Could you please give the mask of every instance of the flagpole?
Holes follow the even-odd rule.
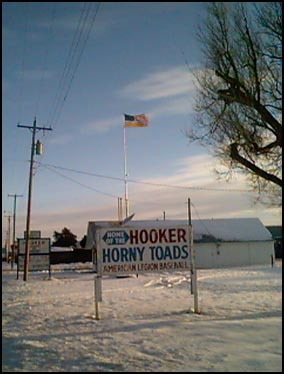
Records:
[[[127,179],[128,175],[127,170],[127,165],[126,148],[126,129],[124,124],[123,129],[123,137],[124,155],[124,173],[125,191],[125,213],[127,218],[129,215],[129,209],[128,192],[128,188]]]

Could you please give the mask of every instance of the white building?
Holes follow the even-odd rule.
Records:
[[[192,221],[194,244],[196,255],[196,268],[213,268],[254,265],[259,264],[270,264],[273,258],[274,262],[274,242],[271,234],[261,222],[258,218],[240,218],[236,219],[217,219]]]
[[[274,242],[270,233],[258,218],[237,218],[235,219],[205,219],[192,221],[193,233],[193,245],[195,252],[195,261],[197,269],[228,267],[245,266],[261,264],[271,264],[275,257],[274,252]],[[130,221],[126,223],[127,228],[142,227],[168,227],[172,225],[188,225],[188,220],[166,220],[164,221]],[[86,248],[95,248],[95,232],[97,227],[119,227],[118,221],[96,221],[88,223],[87,241]]]

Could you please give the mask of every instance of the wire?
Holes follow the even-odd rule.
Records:
[[[42,92],[43,90],[43,80],[47,69],[48,54],[50,49],[48,46],[48,42],[47,45],[45,49],[45,56],[43,60],[43,66],[42,73],[39,86],[39,91],[36,103],[35,116],[37,116],[37,112],[38,110]],[[49,30],[49,34],[48,41],[51,40],[53,27],[54,23],[56,6],[56,1],[55,3],[54,1],[53,6],[51,13],[51,20]]]
[[[120,197],[106,192],[103,192],[92,187],[86,185],[62,174],[57,171],[51,169],[49,166],[45,165],[42,164],[42,166],[49,170],[66,179],[72,181],[72,182],[82,186],[83,187],[89,189],[98,193],[104,195],[118,199]]]
[[[82,56],[93,25],[97,16],[101,3],[98,3],[97,7],[95,11],[93,11],[93,15],[90,16],[93,3],[84,3],[84,5],[81,11],[78,23],[64,68],[63,74],[61,78],[55,100],[55,108],[48,123],[54,129],[59,119],[64,104],[67,98]],[[89,4],[87,8],[86,4]]]
[[[253,190],[237,189],[220,189],[216,188],[198,187],[183,186],[177,185],[172,185],[159,183],[140,181],[141,180],[128,179],[128,182],[147,185],[163,187],[178,189],[184,189],[212,191],[227,192],[253,192]],[[63,167],[58,166],[50,164],[43,164],[42,162],[36,161],[34,161],[43,166],[48,166],[57,169],[64,170],[72,172],[91,176],[108,179],[116,180],[120,181],[124,181],[124,179],[119,177],[108,176],[99,174],[81,171],[69,168]]]
[[[90,34],[90,32],[95,21],[100,5],[100,3],[99,3],[90,23],[89,24],[89,28],[88,28],[86,37],[83,43],[83,45],[81,49],[80,54],[77,59],[77,62],[74,70],[69,84],[67,90],[66,94],[64,98],[64,103],[66,99],[73,81],[75,74],[79,65],[79,63],[83,54],[83,52]]]
[[[19,90],[18,102],[19,102],[18,116],[19,120],[19,122],[22,114],[22,106],[23,90],[25,74],[25,69],[26,61],[25,59],[26,55],[27,41],[28,21],[28,17],[25,15],[29,14],[28,9],[28,5],[26,1],[25,4],[25,9],[23,13],[25,20],[24,32],[23,51],[23,57],[21,67],[21,71],[22,81]]]
[[[66,82],[69,70],[70,70],[73,59],[74,58],[70,58],[75,55],[73,54],[76,52],[73,52],[75,44],[76,39],[79,33],[80,33],[80,29],[83,16],[86,7],[86,3],[84,3],[82,8],[80,14],[78,22],[72,41],[67,58],[66,59],[62,75],[60,79],[59,83],[54,102],[54,108],[53,112],[50,113],[50,117],[48,121],[49,124],[53,123],[54,118],[58,109],[58,107],[60,104],[61,97],[64,93],[63,91],[65,83]]]
[[[41,165],[43,166],[47,169],[62,177],[75,183],[83,187],[91,190],[96,192],[97,193],[111,197],[117,199],[121,197],[112,194],[100,191],[75,180],[62,174],[57,171],[53,170],[48,166],[46,165]],[[194,203],[191,200],[191,205],[192,205],[196,214],[197,218],[200,223],[204,228],[208,234],[212,237],[214,237],[214,236],[204,223],[205,222],[201,219],[197,209]],[[163,205],[161,204],[160,204],[155,201],[156,202],[151,202],[151,204],[159,205]],[[132,199],[132,203],[135,203],[135,200]]]
[[[206,226],[203,221],[200,217],[196,207],[195,204],[192,203],[192,201],[191,201],[191,205],[192,205],[194,209],[199,221],[205,229],[210,236],[213,237],[214,237],[214,236]]]
[[[50,113],[48,121],[49,127],[54,129],[58,122],[65,102],[67,98],[84,50],[92,28],[96,19],[101,3],[99,2],[95,10],[91,14],[91,8],[94,4],[85,2],[81,10],[79,18],[66,61],[64,66],[63,73],[60,80],[53,105],[54,109]],[[41,155],[41,161],[43,156]],[[45,145],[47,145],[47,140]]]
[[[52,169],[52,168],[56,168],[83,174],[110,179],[122,181],[125,179],[117,177],[113,177],[97,174],[80,171],[73,169],[66,168],[53,165],[49,164],[44,164],[40,162],[34,161],[49,170],[72,182],[82,186],[83,187],[104,195],[117,199],[121,197],[112,194],[100,191],[75,180],[59,172]],[[191,200],[191,205],[192,205],[196,214],[198,220],[204,228],[208,234],[212,237],[214,236],[204,223],[204,222],[201,218],[195,205]],[[139,181],[135,181],[135,183],[148,184],[155,186],[155,185],[166,187],[175,188],[192,189],[188,187],[158,184],[147,182]],[[228,191],[226,192],[235,191],[240,191],[240,190],[220,190],[223,191]],[[151,204],[162,205],[156,202],[151,202]],[[138,201],[132,200],[133,204]],[[214,189],[214,191],[220,191],[215,189]],[[250,190],[245,192],[251,192]],[[204,188],[199,188],[201,190]],[[241,190],[242,191],[246,190]]]
[[[119,199],[120,197],[109,193],[103,192],[94,188],[77,181],[57,171],[53,170],[50,166],[51,165],[45,165],[41,163],[41,165],[45,168],[58,175],[76,184],[100,194],[114,198]],[[215,237],[214,236],[206,226],[200,216],[195,205],[191,200],[191,205],[192,205],[199,221],[211,237]],[[152,204],[161,206],[162,204],[164,207],[164,204],[158,203],[155,201],[150,203]],[[138,203],[138,202],[132,199],[132,203]],[[113,179],[117,179],[119,178],[115,178]]]

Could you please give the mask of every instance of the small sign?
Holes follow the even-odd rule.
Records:
[[[30,271],[39,271],[48,270],[50,276],[50,238],[40,238],[36,239],[30,239],[28,269]],[[22,239],[18,239],[18,251],[17,274],[17,279],[20,271],[24,271],[25,262],[26,246],[26,239],[20,238]]]
[[[38,271],[49,270],[50,264],[50,257],[47,253],[47,255],[31,255],[29,259],[29,271]],[[25,257],[23,256],[19,256],[18,259],[18,270],[20,271],[24,271],[24,265]]]
[[[48,254],[49,252],[50,242],[50,238],[41,238],[37,239],[30,239],[30,243],[29,252],[31,254],[35,253]],[[26,240],[27,239],[18,239],[18,253],[21,254],[25,254]]]
[[[41,231],[39,230],[31,230],[30,233],[30,239],[36,239],[41,238]],[[25,231],[24,231],[24,236],[25,240],[27,236],[27,232]]]
[[[121,245],[126,244],[129,239],[129,235],[123,230],[108,230],[103,237],[104,242],[109,245]]]

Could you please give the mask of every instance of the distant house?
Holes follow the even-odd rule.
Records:
[[[266,226],[266,227],[270,232],[274,241],[275,255],[276,258],[282,258],[282,226]]]
[[[239,218],[235,219],[212,219],[192,220],[193,234],[193,243],[195,251],[196,267],[200,269],[242,266],[246,266],[260,264],[271,264],[275,257],[274,250],[274,242],[271,234],[258,218]],[[99,226],[108,227],[119,227],[118,221],[94,221],[88,223],[87,241],[86,248],[96,248],[95,237],[96,230]],[[141,227],[145,226],[149,227],[153,226],[166,227],[170,225],[188,225],[188,220],[167,220],[163,221],[129,221],[124,227],[130,228]]]

